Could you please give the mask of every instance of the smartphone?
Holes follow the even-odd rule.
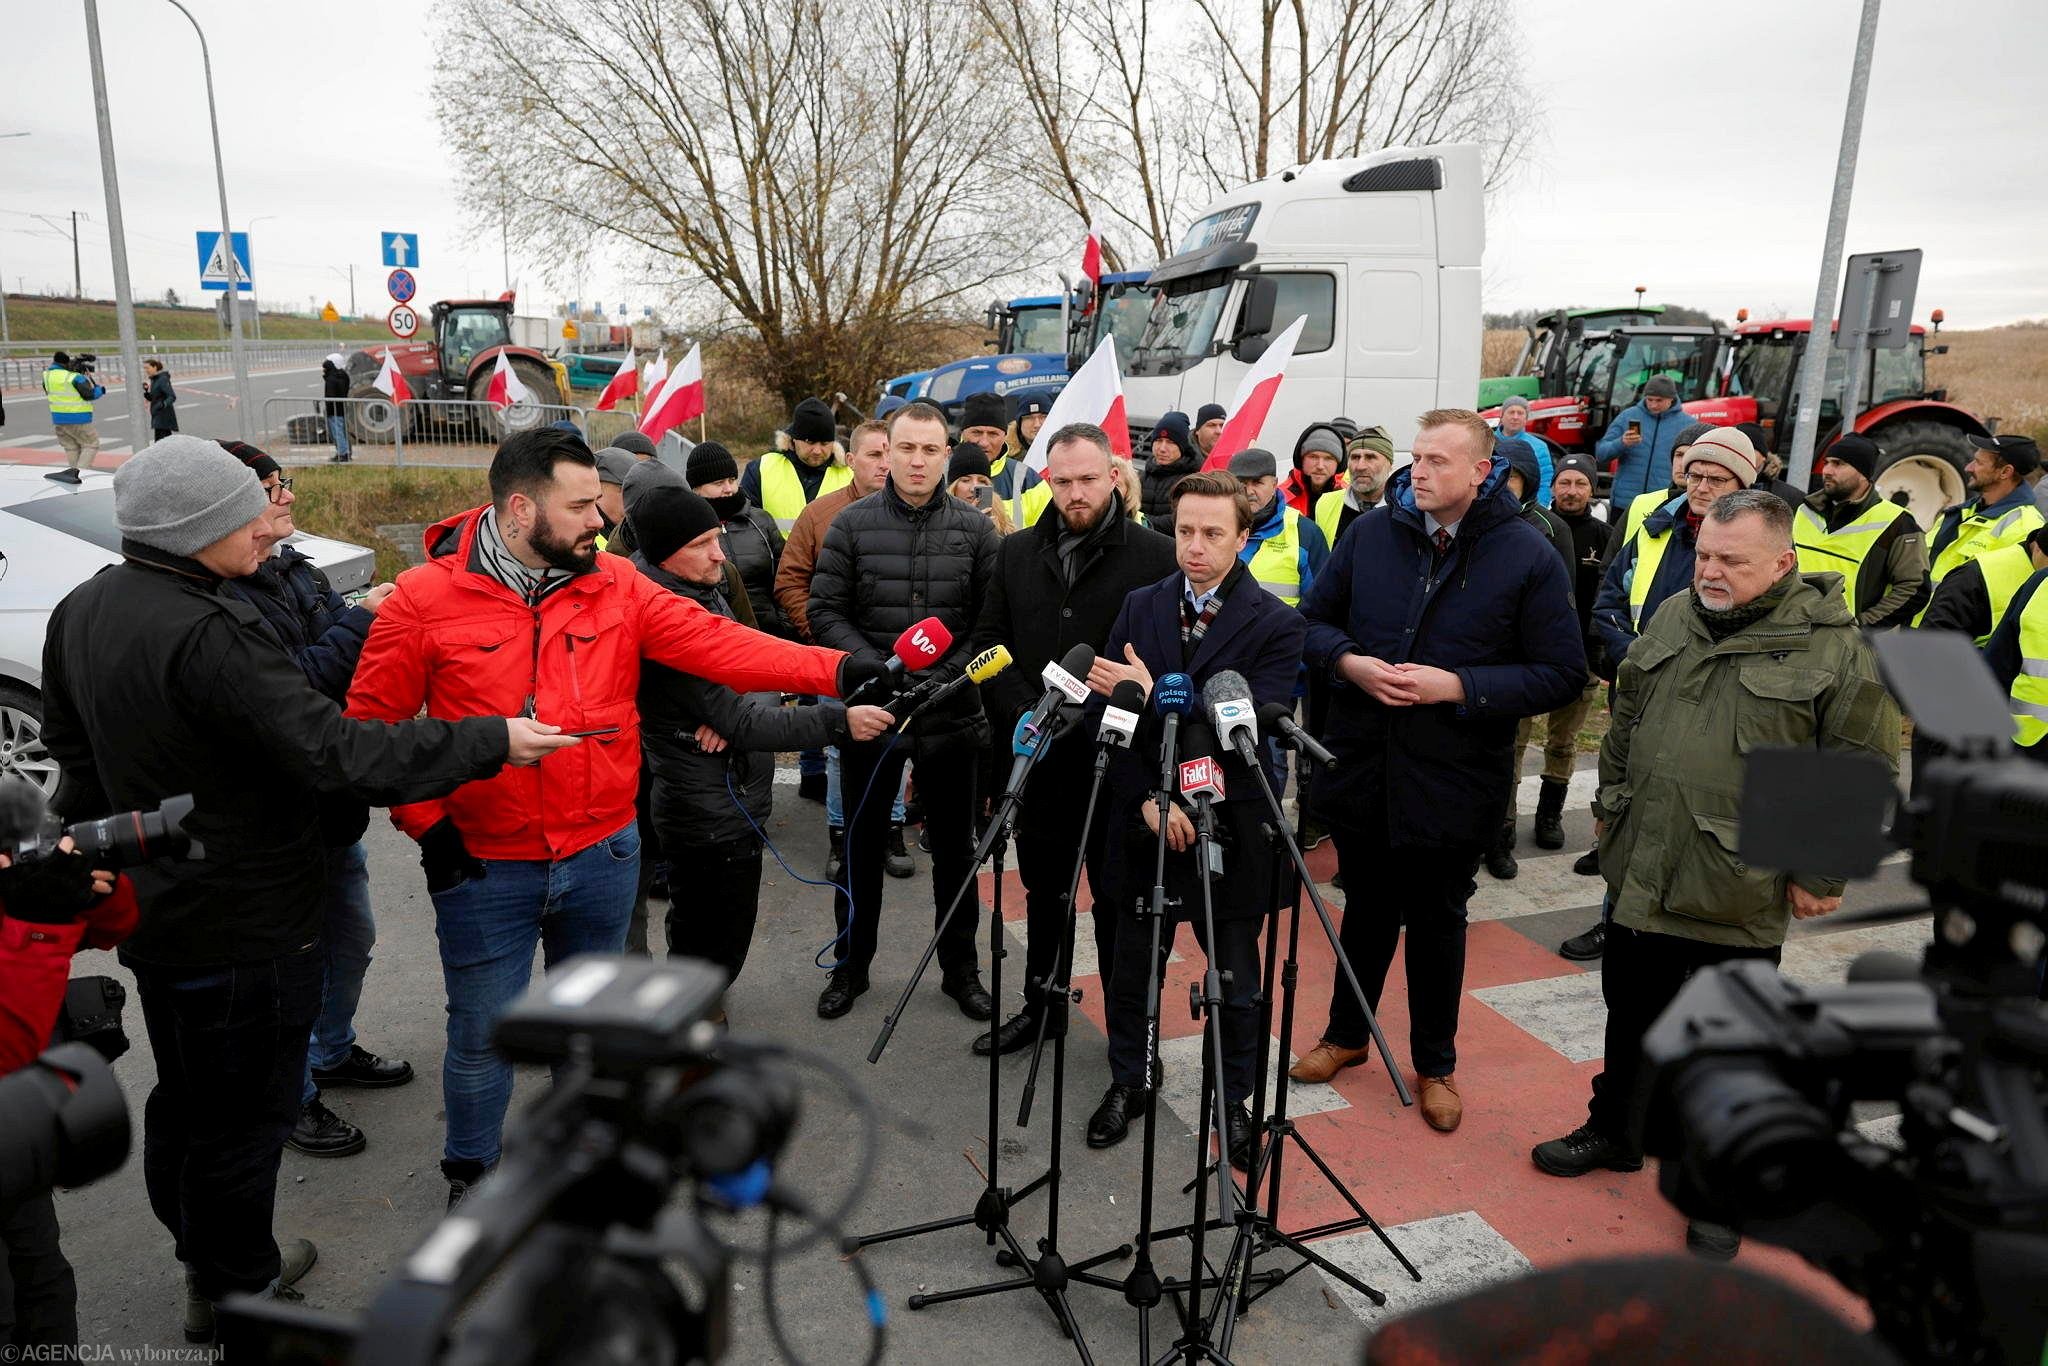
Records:
[[[580,738],[611,736],[620,733],[621,727],[615,725],[583,730],[561,732],[565,735]]]
[[[995,490],[992,485],[977,486],[974,492],[974,499],[976,506],[984,510],[992,509],[995,502]]]
[[[1639,420],[1630,420],[1627,426],[1627,430],[1630,435],[1640,435],[1641,425]]]

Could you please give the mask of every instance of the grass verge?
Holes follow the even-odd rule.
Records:
[[[376,551],[378,581],[393,578],[409,565],[402,548],[377,532],[381,524],[430,523],[488,501],[486,471],[481,468],[388,468],[322,465],[295,468],[290,472],[298,501],[293,511],[297,525],[306,532],[372,547]]]

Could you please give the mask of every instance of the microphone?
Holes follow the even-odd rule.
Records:
[[[1154,707],[1164,722],[1161,746],[1161,775],[1159,786],[1163,790],[1172,782],[1175,773],[1178,733],[1181,718],[1195,709],[1197,695],[1189,674],[1176,672],[1162,676],[1156,681],[1152,698]]]
[[[952,647],[953,635],[938,617],[932,615],[910,626],[898,636],[892,647],[893,653],[880,674],[871,673],[851,692],[842,699],[851,706],[878,683],[885,685],[886,691],[892,694],[896,691],[895,684],[907,672],[920,671],[938,661]]]
[[[1007,669],[1014,661],[1006,646],[998,644],[972,658],[963,673],[941,683],[916,685],[897,700],[898,705],[907,700],[919,709],[939,703],[970,682],[978,684],[985,682]]]
[[[1048,663],[1040,675],[1047,688],[1032,710],[1023,720],[1022,727],[1035,732],[1044,729],[1049,719],[1063,702],[1081,704],[1090,695],[1085,679],[1095,661],[1095,650],[1084,644],[1074,646],[1061,661]]]
[[[1098,743],[1104,747],[1129,748],[1133,745],[1139,710],[1144,704],[1143,688],[1133,680],[1126,680],[1117,684],[1108,698],[1098,732]]]
[[[1003,796],[1008,798],[1018,793],[1035,755],[1051,739],[1055,737],[1059,729],[1057,722],[1037,728],[1029,726],[1030,716],[1020,718],[1013,732],[1012,744],[1013,766]]]
[[[1223,772],[1217,757],[1207,754],[1199,754],[1178,763],[1178,790],[1181,796],[1192,803],[1199,799],[1222,800],[1225,795]]]
[[[1190,749],[1195,752],[1177,765],[1178,792],[1195,810],[1197,832],[1201,836],[1198,846],[1199,866],[1204,875],[1213,879],[1223,876],[1222,852],[1213,839],[1213,804],[1225,798],[1223,767],[1215,755],[1213,742],[1198,724],[1191,732]]]
[[[1283,741],[1325,768],[1335,768],[1337,760],[1331,752],[1297,723],[1286,705],[1278,702],[1270,702],[1259,708],[1257,714],[1258,723],[1266,732],[1277,734]]]
[[[1211,676],[1204,688],[1210,719],[1219,741],[1235,750],[1247,763],[1255,766],[1260,762],[1256,748],[1257,731],[1253,698],[1247,681],[1237,671],[1225,670]]]

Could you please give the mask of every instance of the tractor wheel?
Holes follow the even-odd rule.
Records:
[[[1875,476],[1876,487],[1888,500],[1906,505],[1924,530],[1931,531],[1942,511],[1963,501],[1968,494],[1963,472],[1972,450],[1963,430],[1950,424],[1924,419],[1890,424],[1870,434],[1885,452]]]
[[[347,410],[347,430],[351,443],[393,445],[399,417],[398,405],[391,402],[390,397],[370,383],[360,383],[352,388],[350,398],[363,401],[351,403]]]
[[[498,438],[516,432],[531,430],[573,415],[561,405],[555,372],[544,364],[527,358],[514,358],[508,364],[532,397],[532,401],[516,403],[504,410],[490,409],[490,418]]]

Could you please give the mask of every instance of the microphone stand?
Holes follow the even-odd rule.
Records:
[[[991,1247],[1000,1239],[1013,1264],[1030,1269],[1028,1274],[1002,1282],[907,1297],[912,1311],[934,1304],[1018,1290],[1037,1290],[1053,1310],[1063,1334],[1072,1342],[1084,1366],[1094,1364],[1066,1295],[1067,1269],[1056,1259],[1034,1263],[1009,1223],[1014,1204],[1058,1180],[1058,1147],[1049,1170],[1015,1191],[1000,1185],[999,1105],[1000,1101],[1000,1055],[992,1046],[989,1053],[986,1180],[983,1191],[971,1213],[861,1236],[852,1240],[857,1248],[972,1225],[983,1230]],[[1026,754],[1016,781],[1005,793],[976,848],[968,874],[954,896],[896,1004],[886,1017],[867,1059],[877,1063],[950,924],[971,890],[977,887],[981,864],[993,857],[994,890],[990,921],[990,993],[1000,1003],[1003,958],[1006,954],[1002,911],[1004,859],[1021,794],[1036,764],[1056,735],[1056,730]]]

